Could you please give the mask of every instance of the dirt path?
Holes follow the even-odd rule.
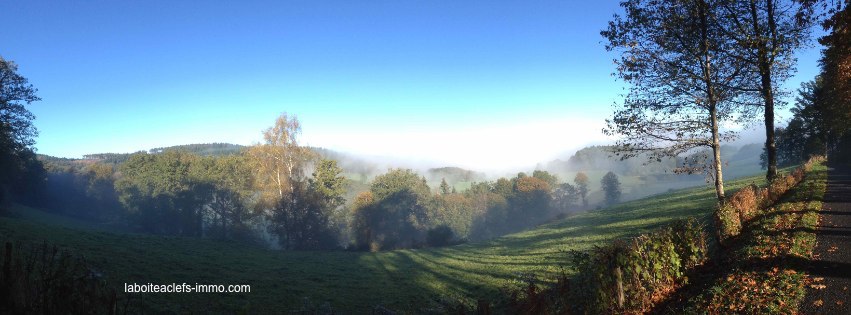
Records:
[[[817,245],[815,251],[815,257],[809,269],[814,281],[809,287],[804,303],[801,307],[801,312],[807,314],[851,314],[851,168],[834,166],[829,169],[828,173],[827,190],[825,194],[817,234]]]

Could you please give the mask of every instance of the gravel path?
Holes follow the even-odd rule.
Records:
[[[829,169],[828,173],[827,190],[825,195],[817,232],[817,245],[815,251],[815,257],[809,269],[814,281],[808,288],[807,295],[801,308],[801,312],[807,314],[851,314],[851,168],[834,166]]]

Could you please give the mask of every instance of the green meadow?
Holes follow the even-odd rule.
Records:
[[[474,304],[477,299],[496,300],[502,289],[516,287],[531,275],[544,282],[553,281],[561,272],[574,272],[565,262],[569,250],[584,250],[609,241],[642,233],[679,218],[691,217],[708,218],[714,203],[714,189],[706,186],[666,193],[572,216],[541,225],[533,229],[484,242],[437,248],[398,250],[374,253],[346,251],[276,251],[235,242],[205,240],[196,238],[172,237],[119,233],[109,228],[50,214],[36,209],[17,207],[15,218],[0,217],[0,240],[7,241],[54,244],[82,256],[122,293],[124,283],[250,284],[252,292],[236,294],[192,293],[153,293],[129,295],[131,309],[140,311],[211,310],[234,312],[284,312],[325,305],[349,313],[367,313],[377,306],[404,311],[421,311],[438,306],[441,302]],[[727,189],[731,191],[755,182],[762,184],[762,174],[727,182]]]

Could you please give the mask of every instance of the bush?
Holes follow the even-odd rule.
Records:
[[[455,237],[453,232],[451,228],[445,225],[441,225],[427,231],[426,239],[428,246],[433,247],[439,247],[451,245]]]
[[[812,158],[801,166],[797,168],[788,175],[777,178],[765,188],[760,188],[754,185],[746,187],[733,194],[715,211],[714,215],[719,243],[723,244],[732,238],[740,234],[744,226],[755,217],[758,212],[771,206],[778,202],[780,198],[804,179],[806,172],[810,171],[815,164],[825,161],[824,157],[818,156]]]
[[[724,244],[730,238],[740,234],[742,227],[742,223],[737,210],[731,206],[725,205],[718,208],[714,213],[716,232],[719,243]]]
[[[704,263],[707,258],[707,247],[704,226],[693,219],[678,221],[664,228],[624,241],[617,241],[607,246],[597,247],[586,253],[573,252],[571,259],[580,272],[572,279],[569,295],[571,313],[632,313],[646,311],[682,283],[685,272]]]

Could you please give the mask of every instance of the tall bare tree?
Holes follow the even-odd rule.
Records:
[[[808,42],[809,36],[811,10],[798,0],[747,0],[745,1],[724,1],[720,7],[720,14],[726,27],[719,28],[737,44],[738,48],[729,51],[735,58],[739,58],[749,66],[745,72],[752,77],[750,85],[740,87],[744,93],[757,93],[760,105],[763,110],[766,137],[765,148],[767,160],[767,179],[771,182],[777,175],[777,158],[775,140],[775,110],[779,84],[789,78],[794,70],[795,61],[794,52]]]
[[[742,95],[735,87],[742,85],[747,78],[743,73],[747,64],[727,53],[736,44],[723,35],[718,8],[725,0],[625,0],[620,5],[626,10],[623,16],[617,15],[601,33],[608,41],[607,50],[619,52],[621,57],[616,60],[618,76],[632,85],[623,103],[608,121],[604,133],[620,136],[614,151],[624,159],[643,155],[651,161],[660,161],[666,157],[674,157],[691,153],[702,148],[711,148],[712,162],[703,170],[713,179],[718,200],[723,203],[724,191],[720,142],[734,138],[735,133],[722,130],[722,123],[743,119],[745,113],[740,106]],[[680,169],[686,173],[699,171],[694,169]]]

